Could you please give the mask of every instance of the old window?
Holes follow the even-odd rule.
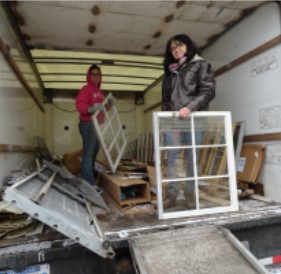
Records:
[[[212,112],[195,112],[189,117],[185,119],[179,118],[176,112],[155,112],[153,117],[157,184],[158,214],[159,219],[163,219],[214,213],[237,210],[238,206],[235,171],[231,117],[229,112]]]
[[[103,103],[104,111],[98,111],[93,115],[93,119],[95,126],[95,130],[96,130],[104,152],[110,166],[112,172],[115,173],[120,161],[126,147],[127,142],[125,136],[117,110],[115,104],[111,104],[115,100],[111,93],[106,97]],[[102,115],[102,124],[98,119],[98,115]]]

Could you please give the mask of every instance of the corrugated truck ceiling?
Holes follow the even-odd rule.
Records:
[[[85,82],[85,75],[90,64],[95,63],[102,67],[103,76],[103,83],[102,88],[107,91],[130,92],[144,92],[159,79],[163,74],[162,64],[166,41],[175,34],[186,33],[202,48],[206,47],[242,18],[255,8],[268,1],[239,1],[234,1],[15,1],[9,1],[4,7],[9,10],[20,31],[20,36],[30,52],[38,71],[45,90],[58,90],[68,93],[79,90]]]

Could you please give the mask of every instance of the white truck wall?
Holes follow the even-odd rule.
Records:
[[[211,105],[211,110],[231,110],[233,121],[246,121],[246,135],[270,133],[280,132],[281,126],[281,45],[277,45],[223,74],[217,78],[217,90],[216,97]],[[281,33],[280,11],[277,3],[271,3],[263,6],[232,29],[223,36],[204,52],[204,57],[214,65],[216,69],[227,64],[259,46],[280,35]],[[259,179],[264,185],[266,196],[281,201],[281,141],[274,142],[264,142],[267,146],[266,159]]]
[[[0,144],[8,147],[11,152],[0,152],[0,188],[2,187],[4,179],[13,170],[35,168],[35,152],[12,152],[13,146],[22,146],[33,147],[38,146],[34,136],[44,137],[44,125],[43,114],[28,92],[23,87],[16,77],[1,51],[0,56],[0,123],[1,127],[0,134]],[[33,90],[33,94],[39,102],[42,102],[42,92],[28,62],[23,56],[14,34],[1,7],[0,12],[0,35],[2,40],[9,46],[11,55],[16,56],[15,61],[19,69],[25,76],[27,83]]]
[[[0,83],[0,122],[1,126],[0,137],[0,144],[30,146],[36,146],[35,140],[34,136],[43,136],[43,115],[37,106],[24,89],[18,89],[5,87]],[[28,168],[28,169],[35,166],[35,153],[28,153],[0,152],[0,187],[2,186],[4,178],[13,170],[23,169]]]

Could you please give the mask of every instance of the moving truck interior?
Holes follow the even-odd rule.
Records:
[[[0,273],[143,273],[280,273],[280,263],[281,187],[281,1],[209,1],[0,1],[0,180],[1,195],[0,242]],[[167,39],[182,33],[189,35],[201,50],[202,57],[212,65],[216,82],[216,96],[210,105],[210,115],[221,115],[225,128],[232,134],[239,128],[240,139],[234,133],[234,142],[225,136],[224,148],[237,150],[227,154],[228,176],[236,181],[228,196],[229,204],[220,203],[220,209],[184,214],[162,212],[162,198],[158,196],[161,164],[156,161],[162,146],[155,141],[160,134],[157,127],[163,114],[162,101],[163,60]],[[78,128],[79,116],[74,102],[86,79],[87,70],[93,64],[100,66],[103,74],[102,89],[107,96],[114,98],[115,104],[106,120],[112,135],[103,132],[102,126],[99,138],[102,145],[96,161],[96,176],[102,192],[97,192],[79,178],[82,143]],[[133,184],[141,197],[124,202],[122,190]],[[113,140],[118,152],[114,157],[106,152],[106,145]],[[116,182],[117,171],[125,181]],[[215,199],[206,198],[211,205]]]

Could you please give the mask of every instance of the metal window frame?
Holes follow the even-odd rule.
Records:
[[[81,190],[90,187],[87,182],[75,177],[61,168],[47,163],[47,165],[29,175],[6,189],[3,198],[6,201],[11,203],[31,216],[32,218],[37,219],[63,234],[71,239],[75,242],[80,244],[104,258],[113,258],[115,254],[110,243],[106,238],[98,222],[89,200],[85,197],[77,196],[61,184],[70,184],[70,180],[79,181]],[[92,188],[88,193],[98,200],[102,199],[99,194]]]
[[[158,218],[161,219],[165,219],[194,216],[206,214],[210,214],[234,211],[238,211],[238,202],[236,182],[236,172],[234,152],[233,143],[232,126],[231,113],[222,111],[207,111],[193,112],[190,116],[191,122],[192,144],[191,146],[194,152],[198,146],[194,144],[195,137],[194,126],[194,117],[224,117],[225,138],[226,142],[225,146],[227,150],[227,155],[226,157],[228,169],[227,173],[224,175],[200,176],[194,176],[195,182],[196,204],[196,209],[192,210],[165,212],[163,208],[162,183],[163,180],[161,176],[161,150],[168,148],[164,146],[160,146],[160,137],[159,118],[170,117],[178,117],[178,112],[170,112],[166,111],[164,112],[153,112],[154,143],[155,147],[155,152],[154,150],[156,173],[157,188]],[[199,196],[198,179],[202,178],[206,179],[221,178],[225,177],[229,178],[229,182],[230,206],[221,206],[209,208],[199,209]],[[196,153],[193,153],[193,162],[196,162]],[[197,174],[197,167],[195,164],[194,167],[195,175]],[[171,181],[171,179],[166,179],[166,181]]]
[[[105,120],[103,124],[103,129],[96,118],[101,111],[96,111],[93,116],[93,120],[97,134],[99,138],[102,147],[111,169],[112,173],[116,173],[117,168],[125,150],[127,143],[125,135],[122,126],[115,104],[110,103],[116,101],[110,92],[102,103],[103,107],[103,111],[105,115]],[[111,132],[114,137],[111,141],[110,145],[108,146],[105,141],[104,135],[109,128]],[[114,144],[118,151],[118,155],[114,160],[111,154],[111,151],[114,146]],[[118,137],[121,137],[122,142],[121,147],[117,144]],[[117,128],[115,132],[113,125],[114,120],[117,121]],[[108,104],[110,107],[110,111],[112,111],[111,116],[109,116],[107,109]]]

